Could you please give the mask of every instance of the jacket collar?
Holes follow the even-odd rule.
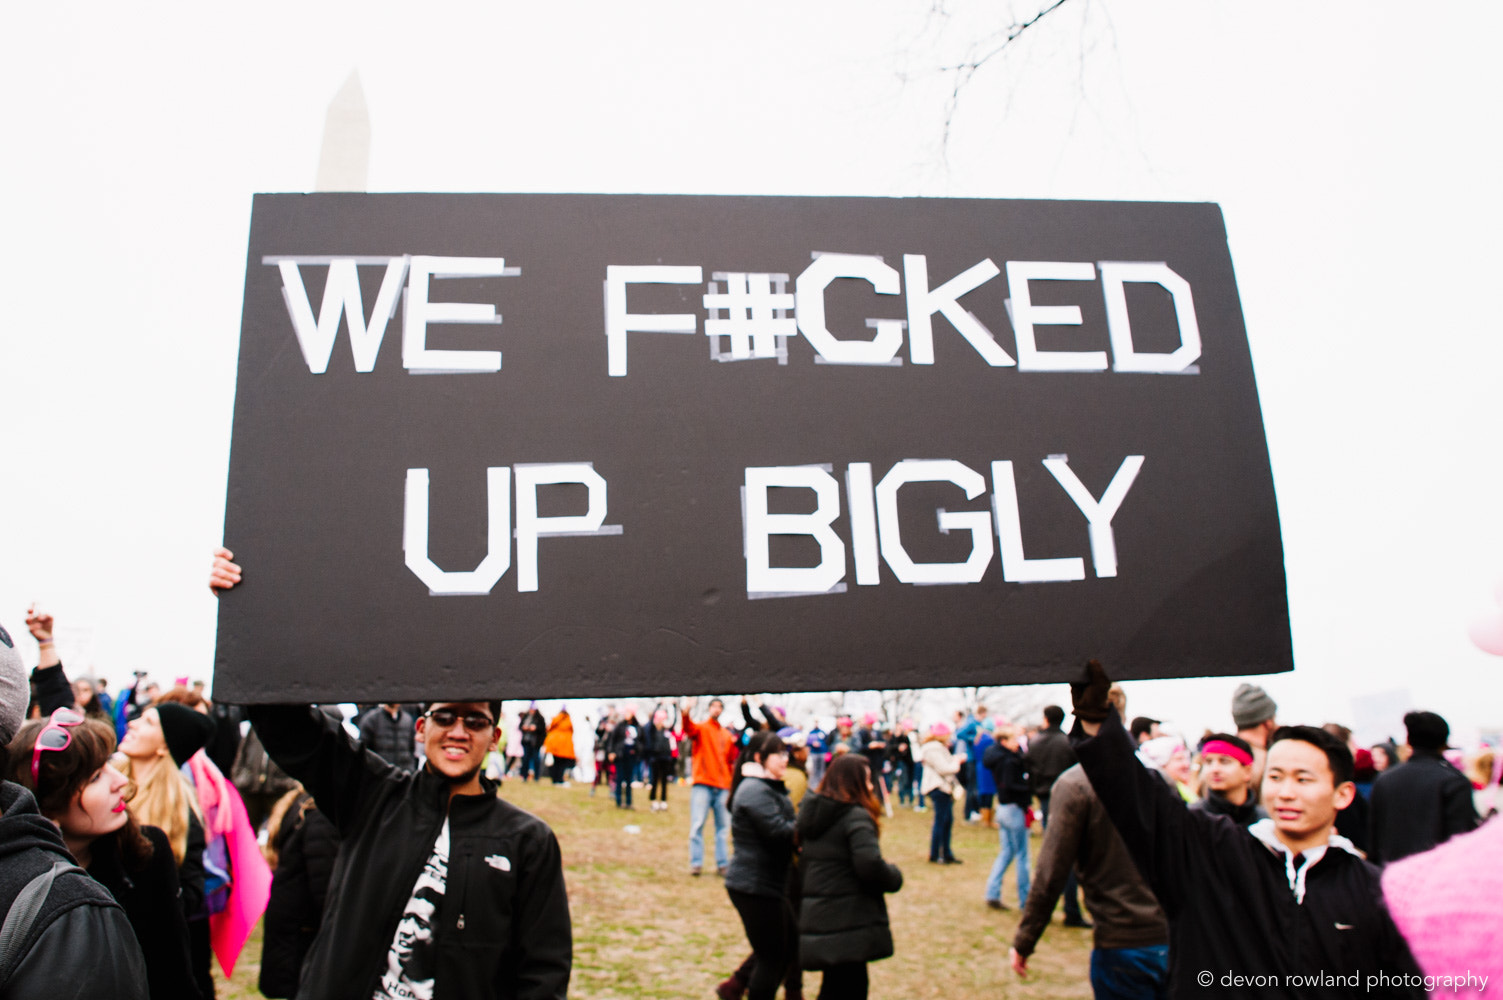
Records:
[[[1362,856],[1349,839],[1335,833],[1330,834],[1327,844],[1296,854],[1277,837],[1274,821],[1269,817],[1249,825],[1248,831],[1272,852],[1282,856],[1290,889],[1298,903],[1302,905],[1306,890],[1306,877],[1309,870],[1323,859],[1331,848],[1340,849],[1360,859]],[[1300,858],[1300,864],[1296,868],[1295,858]]]

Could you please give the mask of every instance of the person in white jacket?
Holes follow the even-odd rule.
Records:
[[[929,859],[930,863],[957,864],[961,861],[954,856],[951,847],[956,776],[960,770],[962,759],[952,754],[949,748],[950,728],[943,723],[934,723],[921,745],[920,758],[923,768],[921,795],[929,798],[933,805],[933,818]]]

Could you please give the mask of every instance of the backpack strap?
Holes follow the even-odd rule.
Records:
[[[7,982],[22,956],[21,949],[43,906],[58,875],[70,872],[86,873],[71,862],[59,860],[27,883],[16,897],[0,928],[0,988]]]

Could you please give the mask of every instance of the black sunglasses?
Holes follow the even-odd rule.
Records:
[[[423,715],[441,729],[447,730],[453,727],[461,719],[466,730],[477,733],[483,732],[493,729],[495,725],[494,720],[482,713],[476,712],[467,713],[462,716],[454,709],[441,708],[428,711]]]

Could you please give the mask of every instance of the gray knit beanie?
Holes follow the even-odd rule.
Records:
[[[0,745],[9,744],[24,721],[24,715],[30,700],[30,691],[26,672],[19,654],[10,635],[0,625]]]
[[[1233,696],[1231,709],[1234,722],[1238,729],[1248,729],[1275,717],[1278,706],[1260,686],[1244,683],[1237,688]]]

